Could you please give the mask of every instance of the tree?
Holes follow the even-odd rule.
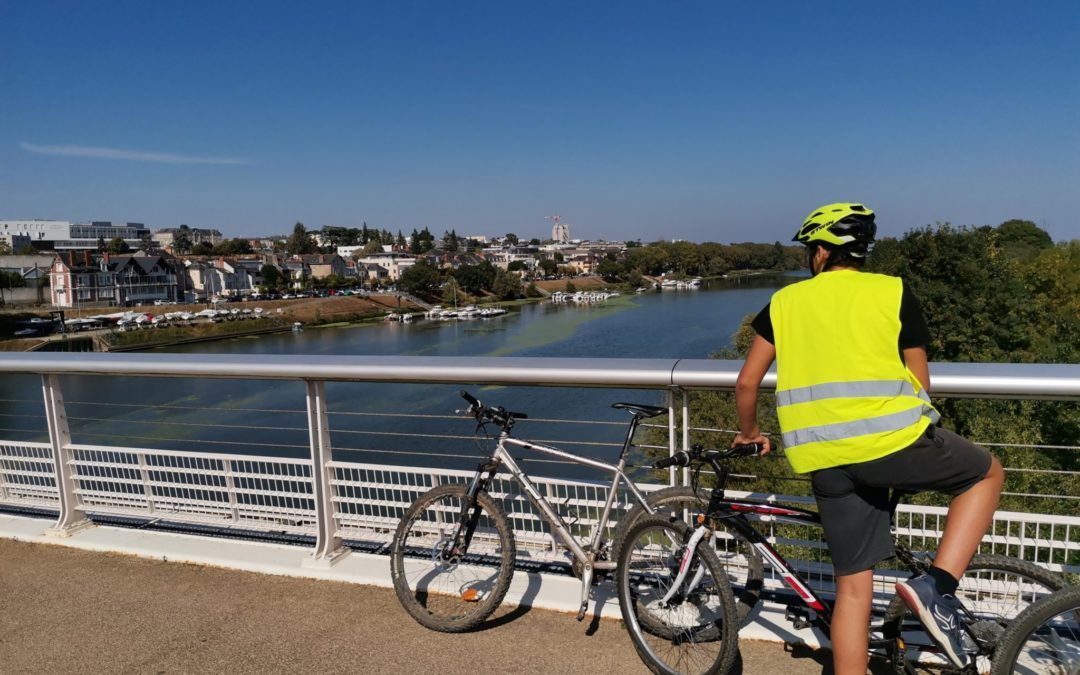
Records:
[[[399,286],[408,293],[424,298],[433,297],[439,286],[441,279],[439,271],[425,260],[421,260],[405,270],[400,277]]]
[[[190,252],[193,245],[193,241],[189,226],[185,224],[181,224],[177,231],[173,234],[172,246],[173,252],[177,255],[184,255]]]
[[[444,232],[442,240],[442,249],[449,252],[457,252],[460,248],[459,238],[454,229],[448,232]]]
[[[120,235],[111,239],[107,244],[106,251],[111,254],[123,254],[127,253],[131,250],[130,247]]]
[[[362,249],[358,250],[353,253],[353,259],[358,259],[382,252],[382,244],[377,240],[373,239],[364,245]]]
[[[507,233],[504,238],[505,238],[506,242],[510,244],[515,246],[519,244],[519,239],[517,235],[513,233]]]
[[[552,276],[556,274],[558,268],[558,264],[554,259],[545,259],[539,261],[539,266],[545,276]]]
[[[140,249],[147,252],[160,250],[157,243],[148,232],[140,236]]]
[[[426,227],[419,232],[415,229],[413,230],[409,241],[409,248],[411,253],[418,255],[431,251],[434,247],[434,237]]]
[[[446,305],[456,305],[460,288],[457,280],[452,277],[450,277],[444,286],[442,296],[442,302]]]
[[[538,238],[532,238],[528,243],[532,246],[538,246],[541,244],[541,240]]]
[[[1030,221],[1014,219],[1005,222],[998,226],[998,241],[1007,254],[1015,258],[1026,260],[1030,260],[1038,256],[1040,252],[1053,247],[1053,242],[1049,234]]]
[[[8,271],[4,270],[0,270],[0,288],[9,288],[23,287],[26,285],[25,280],[22,275],[17,272]]]
[[[535,298],[542,297],[542,294],[539,289],[534,282],[530,282],[525,289],[525,296],[528,298]]]
[[[514,272],[518,272],[526,270],[526,263],[521,260],[515,260],[508,263],[507,271]]]
[[[284,278],[279,269],[273,265],[265,264],[260,269],[260,275],[263,280],[263,288],[268,291],[272,291],[276,290],[282,285]]]
[[[251,254],[253,251],[249,240],[241,238],[234,238],[223,241],[212,249],[213,255],[222,255],[227,256]]]
[[[577,289],[576,285],[571,281],[567,280],[564,291],[567,293],[576,293]]]
[[[190,255],[201,256],[211,256],[214,252],[214,247],[208,242],[203,241],[193,246],[190,251]]]
[[[12,249],[11,245],[8,241],[4,240],[0,240],[0,255],[12,255]]]
[[[615,261],[609,259],[605,257],[597,266],[597,273],[605,281],[609,283],[614,283],[622,280],[624,276],[625,272],[623,265]]]
[[[496,276],[496,269],[488,260],[476,265],[463,265],[451,273],[465,291],[473,295],[478,295],[487,290],[491,290]]]
[[[300,255],[316,253],[318,247],[301,222],[297,222],[294,226],[293,232],[286,242],[286,248],[287,252],[293,255]]]
[[[496,273],[492,286],[492,291],[500,300],[510,300],[518,298],[522,295],[522,284],[520,276],[514,273],[499,269]]]

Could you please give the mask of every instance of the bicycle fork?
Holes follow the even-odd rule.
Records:
[[[458,526],[450,543],[450,552],[452,556],[462,555],[467,551],[478,524],[481,511],[477,496],[488,484],[492,480],[499,465],[497,460],[493,459],[479,465],[475,476],[467,489],[464,502],[458,520]]]
[[[699,543],[710,531],[705,527],[697,527],[683,549],[683,557],[679,564],[679,570],[670,587],[661,600],[664,606],[668,605],[684,583],[689,573],[694,554]],[[699,565],[695,571],[693,577],[687,587],[687,595],[691,592],[700,584],[705,572],[704,566]]]

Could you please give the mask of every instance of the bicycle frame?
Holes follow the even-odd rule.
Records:
[[[553,533],[570,551],[581,566],[582,597],[578,620],[584,617],[594,574],[598,570],[613,570],[617,566],[614,560],[597,560],[603,535],[610,517],[620,483],[625,483],[638,503],[651,515],[655,512],[648,504],[644,495],[625,474],[627,454],[641,418],[634,414],[617,463],[613,464],[580,456],[549,446],[512,437],[505,429],[500,433],[496,447],[490,459],[478,467],[477,472],[469,486],[458,529],[453,541],[462,543],[467,547],[479,515],[479,507],[476,503],[476,496],[481,490],[485,490],[499,468],[504,466],[523,489],[526,495],[552,529]],[[599,469],[614,474],[602,512],[589,537],[588,543],[583,547],[571,532],[570,527],[539,491],[511,455],[506,446],[518,447]]]

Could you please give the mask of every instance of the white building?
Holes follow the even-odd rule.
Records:
[[[410,254],[395,252],[382,252],[373,254],[359,258],[356,262],[368,265],[377,265],[387,270],[388,280],[395,281],[400,279],[402,272],[416,263],[416,257]]]
[[[557,216],[555,222],[552,228],[552,241],[556,243],[570,243],[570,225],[560,222],[559,221]]]
[[[73,223],[69,221],[29,219],[0,221],[0,237],[9,243],[15,252],[32,245],[36,248],[58,250],[97,250],[102,239],[107,243],[117,237],[121,237],[133,250],[141,247],[143,237],[150,237],[150,230],[144,225],[140,223],[105,221],[95,221],[87,223]]]

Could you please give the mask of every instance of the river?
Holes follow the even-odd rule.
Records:
[[[727,346],[743,318],[763,307],[777,287],[797,280],[802,275],[778,275],[708,282],[700,289],[623,296],[592,306],[547,303],[524,305],[501,317],[486,320],[346,325],[172,347],[169,352],[255,354],[703,358]],[[62,381],[74,440],[79,443],[302,457],[308,455],[303,383],[250,380],[67,377]],[[472,426],[465,420],[447,418],[462,404],[456,395],[459,386],[332,383],[327,386],[335,458],[352,461],[471,468],[481,451],[471,439]],[[633,390],[466,386],[486,403],[503,405],[543,420],[588,418],[602,423],[593,425],[530,422],[519,425],[521,436],[554,441],[572,451],[611,460],[622,437],[626,414],[609,408],[617,400],[661,404],[660,392]],[[0,419],[0,439],[43,440],[44,422],[37,378],[7,377],[0,385],[3,413]],[[570,476],[582,475],[577,468],[532,462],[531,472]],[[425,417],[395,417],[404,413]]]

